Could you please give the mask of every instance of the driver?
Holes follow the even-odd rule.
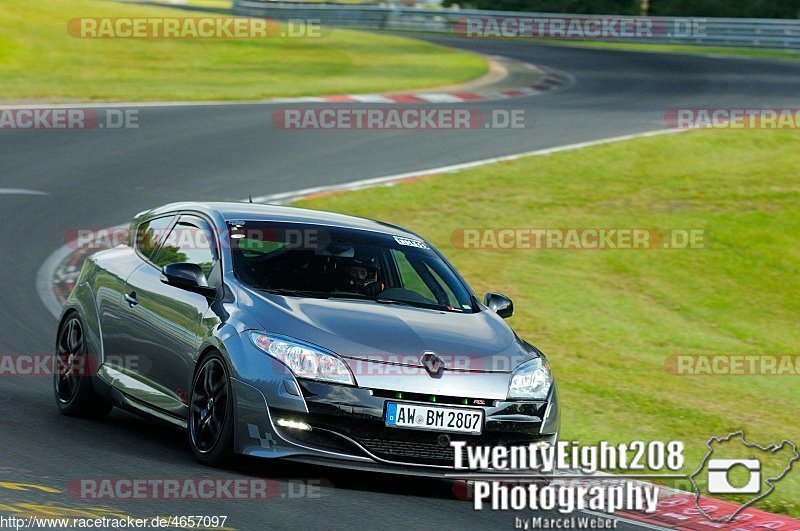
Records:
[[[384,289],[384,284],[379,281],[379,267],[375,258],[337,258],[333,265],[333,274],[334,286],[337,291],[352,292],[375,297]]]

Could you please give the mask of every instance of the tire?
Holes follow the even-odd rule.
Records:
[[[54,392],[57,405],[61,413],[68,416],[98,420],[103,419],[112,411],[113,405],[98,397],[92,384],[91,377],[94,372],[91,365],[94,360],[88,354],[84,337],[85,328],[82,319],[76,311],[67,316],[59,327],[54,357]]]
[[[234,429],[233,398],[229,372],[224,360],[218,352],[213,352],[201,360],[193,380],[190,397],[188,427],[189,443],[195,457],[199,462],[208,466],[220,466],[231,462],[233,458]]]

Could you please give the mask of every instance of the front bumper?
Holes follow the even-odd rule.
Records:
[[[418,393],[400,393],[392,390],[359,388],[308,381],[298,381],[303,407],[285,408],[285,402],[271,406],[259,390],[241,381],[234,381],[237,409],[236,450],[240,453],[257,457],[282,458],[356,468],[420,475],[439,475],[453,469],[454,453],[449,440],[465,440],[469,446],[502,446],[525,445],[536,442],[555,443],[561,423],[557,391],[554,385],[548,401],[522,401],[494,400],[471,396],[423,395]],[[431,405],[434,397],[437,405],[485,410],[485,423],[481,435],[473,435],[391,428],[384,426],[385,404],[390,401]],[[309,425],[310,431],[278,425],[278,420],[288,420]]]

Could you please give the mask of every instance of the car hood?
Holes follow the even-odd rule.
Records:
[[[432,351],[444,362],[447,369],[482,372],[510,372],[520,364],[538,356],[537,351],[520,340],[506,323],[496,313],[486,310],[474,313],[449,312],[359,300],[302,298],[282,296],[249,289],[242,302],[267,332],[292,338],[324,348],[346,358],[413,366],[423,366],[422,355]]]

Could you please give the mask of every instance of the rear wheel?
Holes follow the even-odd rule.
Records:
[[[209,466],[217,466],[229,462],[233,455],[233,405],[229,375],[224,361],[218,353],[213,353],[202,360],[193,382],[190,402],[189,423],[189,433],[190,445],[197,460]]]
[[[90,366],[92,359],[88,357],[82,320],[77,313],[72,313],[61,325],[57,336],[56,353],[54,359],[54,389],[56,401],[61,413],[69,416],[96,419],[106,418],[114,406],[96,396],[91,380],[92,370]]]

